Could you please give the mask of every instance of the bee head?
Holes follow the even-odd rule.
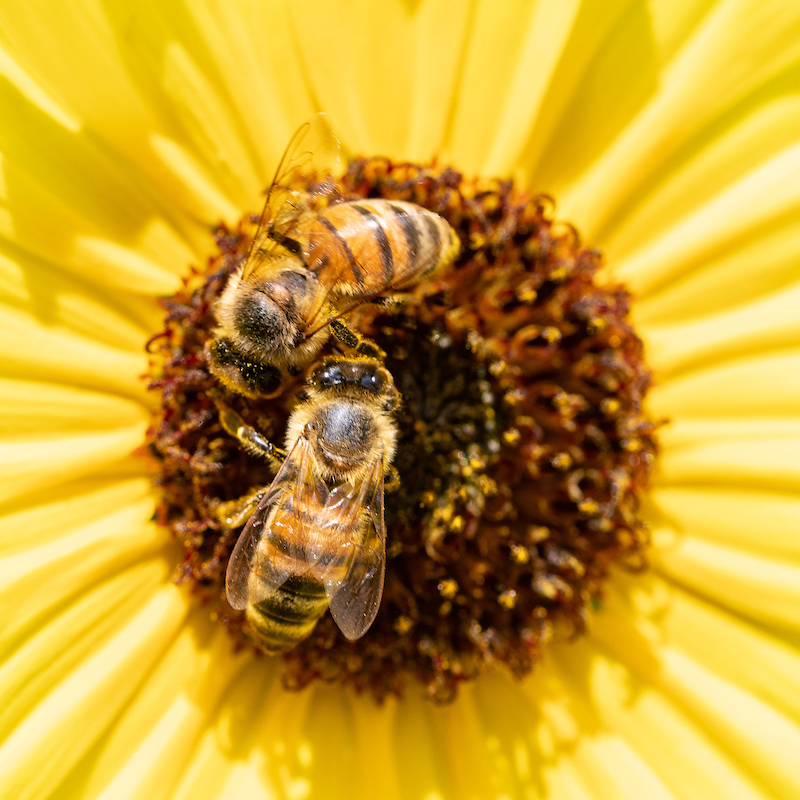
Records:
[[[232,275],[215,308],[220,334],[231,341],[239,353],[251,361],[275,365],[281,367],[293,363],[294,351],[304,340],[305,327],[301,318],[309,292],[308,279],[305,273],[292,262],[287,266],[272,264],[269,276],[257,271],[244,277],[240,274]]]
[[[391,374],[377,359],[361,357],[349,358],[329,357],[313,370],[308,379],[308,385],[320,393],[334,395],[348,395],[380,405],[385,411],[393,410],[397,401],[397,394]]]

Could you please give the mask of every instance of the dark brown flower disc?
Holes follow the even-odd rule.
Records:
[[[461,681],[474,678],[488,661],[505,664],[517,677],[529,673],[554,630],[581,631],[591,606],[598,603],[612,563],[639,569],[648,537],[637,510],[655,454],[654,425],[643,416],[642,401],[649,383],[642,345],[628,321],[629,295],[622,286],[596,283],[600,254],[582,245],[573,227],[554,221],[551,199],[521,192],[505,181],[466,181],[454,170],[395,163],[376,158],[353,162],[340,184],[345,198],[372,197],[408,200],[444,215],[463,243],[460,258],[435,278],[417,286],[408,302],[390,310],[370,303],[350,315],[350,324],[381,347],[403,398],[397,417],[400,434],[395,462],[401,486],[385,496],[388,559],[382,604],[373,627],[357,642],[348,642],[325,614],[310,637],[283,656],[285,685],[298,689],[318,680],[343,683],[382,698],[418,680],[437,701],[453,698]],[[224,600],[224,574],[238,531],[223,531],[214,519],[213,506],[270,483],[274,474],[222,430],[209,392],[221,390],[206,368],[203,349],[214,328],[213,303],[247,252],[255,225],[249,217],[234,231],[221,226],[216,235],[218,251],[203,270],[193,270],[178,294],[166,302],[165,330],[151,341],[151,386],[162,400],[148,437],[158,465],[159,521],[170,528],[185,550],[176,580],[191,583],[216,619],[228,626],[241,645],[254,646],[243,636],[241,615]],[[281,444],[301,378],[276,399],[256,401],[226,393],[226,402],[268,437]]]

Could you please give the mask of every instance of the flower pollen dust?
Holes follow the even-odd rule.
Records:
[[[217,252],[203,269],[193,269],[177,294],[165,302],[165,330],[150,341],[150,387],[161,399],[149,432],[150,451],[157,461],[158,521],[173,531],[185,554],[176,572],[240,644],[282,657],[284,685],[299,689],[317,680],[342,683],[381,699],[418,681],[436,701],[448,701],[489,662],[503,664],[516,676],[527,675],[552,636],[580,632],[613,564],[641,569],[648,536],[637,510],[656,452],[654,425],[642,413],[649,378],[640,341],[628,321],[629,296],[622,286],[595,283],[601,255],[583,246],[573,227],[553,220],[553,202],[500,180],[468,180],[452,168],[401,163],[378,157],[355,160],[340,174],[338,143],[322,114],[297,131],[278,169],[261,214],[216,231]]]

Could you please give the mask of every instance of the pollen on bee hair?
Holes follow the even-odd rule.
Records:
[[[574,227],[555,221],[553,200],[518,190],[507,180],[466,181],[453,169],[370,158],[353,161],[337,187],[340,199],[413,203],[442,215],[462,243],[459,258],[409,289],[402,302],[363,304],[345,319],[356,340],[333,336],[319,353],[320,360],[365,340],[393,377],[400,400],[392,411],[397,423],[396,480],[387,479],[384,507],[387,556],[383,600],[371,629],[357,642],[348,642],[327,613],[308,636],[281,657],[285,686],[298,689],[320,680],[337,682],[382,699],[417,681],[435,701],[446,702],[488,662],[501,663],[516,677],[528,674],[553,636],[580,632],[599,601],[612,564],[641,569],[649,536],[638,510],[656,452],[655,426],[643,413],[642,402],[650,381],[641,343],[628,320],[629,295],[623,286],[595,282],[601,254],[581,243]],[[171,530],[184,549],[175,580],[189,584],[215,620],[229,627],[237,647],[256,647],[243,626],[243,615],[224,601],[224,575],[239,530],[223,525],[221,517],[237,499],[270,486],[277,465],[252,456],[220,425],[220,402],[267,439],[283,443],[291,412],[310,397],[303,373],[290,377],[276,397],[244,397],[221,384],[207,368],[207,343],[215,336],[214,304],[248,252],[255,225],[248,214],[236,228],[218,227],[216,252],[204,269],[190,272],[177,295],[165,302],[165,330],[152,340],[149,384],[161,401],[147,435],[159,492],[157,520]],[[379,241],[376,252],[385,270],[396,269]]]

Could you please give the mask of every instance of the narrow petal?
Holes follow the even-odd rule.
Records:
[[[263,659],[251,662],[230,686],[217,715],[197,742],[175,790],[174,800],[187,800],[205,795],[216,798],[239,797],[268,798],[273,789],[277,791],[303,788],[291,785],[286,764],[288,754],[284,748],[273,748],[267,755],[268,762],[255,745],[254,733],[267,709],[281,693],[273,665]]]
[[[138,377],[147,371],[147,360],[144,352],[135,353],[119,349],[83,336],[65,326],[57,324],[44,327],[34,313],[0,305],[0,369],[4,375],[30,380],[57,382],[103,390],[143,399],[145,385]]]
[[[35,800],[48,796],[59,784],[79,759],[94,743],[127,702],[181,626],[186,610],[185,601],[176,587],[166,585],[89,658],[64,677],[0,746],[0,782],[10,795],[21,800]]]
[[[150,335],[152,329],[141,319],[140,310],[127,295],[120,293],[112,294],[99,291],[95,286],[73,278],[37,259],[17,250],[13,258],[0,254],[0,302],[7,304],[20,312],[32,312],[50,325],[56,324],[63,325],[73,331],[120,349],[141,353],[142,341]]]
[[[0,499],[4,500],[29,491],[42,490],[59,482],[97,469],[98,465],[112,462],[126,456],[139,446],[148,421],[146,410],[139,404],[129,400],[58,385],[0,379],[0,401],[8,411],[0,426],[0,439],[3,443],[0,459]]]
[[[648,685],[644,685],[620,663],[599,656],[594,658],[589,678],[592,704],[604,729],[612,733],[598,733],[592,738],[607,742],[606,748],[609,758],[608,771],[621,756],[612,749],[615,740],[628,749],[627,758],[635,769],[639,760],[651,770],[650,786],[637,786],[635,772],[630,779],[633,786],[648,791],[641,796],[664,796],[672,798],[719,795],[740,800],[766,800],[768,795],[763,793],[703,729],[667,696]],[[613,797],[615,788],[599,793],[601,797]]]
[[[525,144],[564,45],[571,33],[580,4],[572,1],[555,4],[506,3],[499,14],[496,5],[488,2],[477,3],[471,22],[452,122],[452,132],[446,152],[466,173],[507,173]]]
[[[796,213],[800,203],[800,144],[792,144],[715,196],[703,206],[696,209],[682,221],[670,228],[661,236],[651,235],[643,247],[615,263],[614,273],[636,293],[644,296],[688,271],[695,265],[725,249],[729,249],[750,237],[766,224],[787,215]]]
[[[701,667],[674,648],[666,648],[663,659],[664,670],[661,681],[694,715],[703,720],[704,726],[738,755],[742,763],[755,773],[766,790],[779,797],[794,798],[800,791],[800,778],[795,767],[800,757],[800,728],[765,704],[728,680],[724,675],[716,674]]]
[[[246,769],[246,757],[251,748],[253,730],[265,704],[271,699],[277,688],[274,670],[262,659],[250,663],[229,687],[215,719],[211,720],[194,747],[174,790],[174,800],[189,800],[204,796],[218,798],[244,796],[240,790]],[[253,793],[246,796],[257,798],[266,795],[268,790],[255,787]]]
[[[0,130],[0,236],[27,250],[78,274],[118,288],[149,293],[170,293],[177,288],[177,278],[192,255],[182,238],[164,218],[158,200],[133,169],[129,174],[89,137],[64,126],[62,121],[45,114],[11,82],[4,82],[0,90],[0,114],[17,122]]]
[[[78,766],[59,790],[66,795],[106,798],[113,800],[140,798],[147,800],[169,796],[198,738],[213,717],[222,694],[229,686],[241,666],[242,658],[234,656],[229,637],[221,630],[209,641],[213,629],[207,618],[198,615],[189,619],[159,662],[153,666],[145,684],[125,709],[121,718]]]
[[[624,206],[630,207],[647,188],[652,176],[690,138],[737,102],[793,63],[800,49],[800,10],[787,8],[781,0],[729,0],[715,5],[665,68],[657,91],[601,158],[563,195],[560,206],[566,217],[574,221],[590,241],[599,238]]]
[[[723,544],[788,563],[800,563],[800,538],[796,535],[800,527],[800,499],[796,496],[728,488],[658,486],[653,488],[649,498],[656,508],[650,516],[655,519],[662,515],[678,530],[717,544]]]
[[[694,485],[701,483],[716,486],[729,484],[796,492],[800,486],[800,436],[789,433],[788,435],[768,436],[756,436],[744,439],[711,441],[686,446],[676,451],[667,451],[662,455],[657,476],[657,484]]]
[[[152,559],[136,565],[88,589],[72,603],[67,602],[44,617],[42,626],[27,639],[0,666],[0,695],[5,699],[0,714],[0,741],[4,740],[58,684],[63,678],[91,656],[111,636],[125,625],[153,596],[169,577],[170,567],[164,559]]]
[[[792,437],[800,438],[800,419],[791,416],[783,417],[776,416],[762,418],[750,417],[721,419],[715,418],[677,418],[662,429],[659,441],[663,447],[675,453],[684,448],[728,441],[765,438]]]
[[[700,540],[689,536],[676,538],[672,532],[658,528],[654,532],[654,540],[659,542],[658,552],[653,558],[654,563],[673,580],[724,606],[736,610],[752,619],[792,630],[800,629],[800,565],[784,563],[780,560],[760,557],[725,546]]]
[[[800,296],[800,284],[784,291],[774,293],[763,299],[723,312],[708,315],[688,323],[681,322],[652,325],[642,328],[650,363],[663,376],[679,370],[725,358],[786,347],[800,342],[800,316],[796,313]]]
[[[163,552],[166,544],[162,530],[148,521],[154,512],[152,498],[145,497],[137,503],[132,503],[95,518],[61,522],[57,518],[51,518],[51,526],[58,531],[58,537],[4,557],[0,561],[0,611],[5,622],[0,633],[0,652],[4,650],[70,599],[78,596],[95,583],[140,560]],[[21,517],[13,516],[4,520],[12,524]],[[61,505],[56,503],[50,511],[58,511]]]
[[[635,253],[643,251],[669,231],[687,223],[688,218],[707,207],[717,196],[731,193],[735,185],[747,180],[755,190],[759,184],[753,182],[761,169],[777,155],[796,145],[800,119],[800,100],[793,91],[800,77],[800,68],[794,64],[789,70],[782,72],[742,105],[732,110],[686,155],[670,163],[668,171],[654,182],[638,207],[628,210],[607,241],[607,249],[613,260],[622,260]],[[753,210],[760,214],[759,202],[754,202]],[[738,226],[733,227],[734,234],[738,234]]]
[[[45,95],[78,125],[92,132],[118,164],[127,165],[127,182],[156,187],[151,199],[163,203],[164,216],[170,216],[170,206],[183,203],[188,217],[171,217],[191,239],[189,216],[212,220],[232,210],[231,200],[218,190],[221,183],[242,201],[258,192],[253,173],[236,135],[224,142],[197,125],[196,109],[186,105],[187,97],[171,97],[170,92],[185,90],[193,65],[180,65],[176,52],[204,52],[191,19],[179,6],[140,8],[136,15],[95,0],[76,0],[48,13],[48,25],[41,25],[41,18],[25,4],[12,1],[0,8],[0,40],[21,72],[38,89],[38,95],[28,90],[28,96]],[[151,143],[169,140],[185,151],[184,164],[192,161],[196,169],[188,173]],[[216,130],[225,129],[229,111],[223,102],[223,113],[214,119]],[[223,172],[235,153],[239,158],[233,180]],[[195,197],[190,188],[205,183],[210,189]],[[170,72],[171,86],[165,86],[165,72]],[[13,31],[13,36],[3,37],[2,31]],[[169,67],[166,53],[171,44]],[[215,176],[214,166],[223,166]],[[177,264],[186,265],[185,257]],[[198,83],[208,85],[206,78]]]
[[[260,182],[265,186],[272,177],[279,159],[295,129],[318,110],[333,111],[335,125],[346,124],[346,119],[340,121],[334,109],[324,104],[317,108],[308,85],[308,76],[298,45],[291,4],[234,3],[217,0],[190,3],[186,9],[200,33],[214,68],[223,79],[225,92],[235,106],[237,119],[245,135],[244,140],[253,153]],[[268,44],[259,36],[254,36],[253,31],[269,31]],[[303,33],[312,28],[305,17],[300,23]]]
[[[701,416],[728,417],[745,416],[751,414],[785,416],[794,414],[800,406],[800,350],[785,348],[772,353],[768,352],[706,365],[699,369],[660,380],[649,393],[646,403],[654,419],[682,416]]]
[[[464,39],[471,14],[470,4],[454,4],[437,1],[414,5],[402,2],[370,3],[362,2],[335,7],[323,1],[293,7],[293,30],[313,95],[321,110],[329,111],[335,124],[356,154],[371,153],[393,153],[398,157],[427,159],[439,154],[446,131],[456,81],[461,64]],[[341,48],[347,48],[348,59],[331,58]]]
[[[797,264],[800,259],[800,224],[777,224],[773,222],[743,241],[738,240],[718,254],[711,256],[696,264],[684,275],[671,281],[662,288],[637,299],[636,316],[640,325],[659,324],[667,321],[678,322],[733,308],[771,294],[793,284],[797,279]]]

